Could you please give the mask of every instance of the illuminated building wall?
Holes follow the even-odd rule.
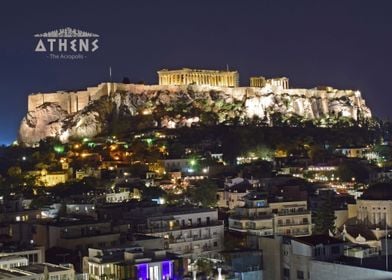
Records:
[[[184,85],[193,84],[200,85],[219,86],[234,87],[238,87],[239,83],[239,73],[236,71],[225,71],[205,70],[201,70],[184,68],[177,70],[169,70],[165,69],[158,71],[159,81],[159,85]]]

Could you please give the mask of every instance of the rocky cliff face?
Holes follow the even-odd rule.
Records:
[[[193,86],[173,88],[140,86],[137,92],[120,88],[108,95],[92,101],[81,110],[75,113],[69,113],[55,102],[47,102],[28,112],[21,123],[19,134],[20,141],[28,145],[32,145],[47,137],[58,137],[65,142],[71,138],[93,137],[106,131],[112,124],[113,119],[119,120],[133,116],[150,116],[155,126],[173,128],[181,126],[234,122],[244,124],[252,118],[273,126],[272,115],[278,113],[284,118],[297,117],[303,120],[319,120],[325,118],[346,118],[356,120],[371,118],[371,111],[366,105],[359,92],[351,91],[331,91],[299,89],[287,89],[267,87],[263,88],[223,88],[204,86]]]

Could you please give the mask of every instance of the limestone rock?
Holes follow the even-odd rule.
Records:
[[[54,103],[45,103],[38,107],[33,111],[28,112],[21,122],[19,133],[19,137],[20,141],[28,145],[32,145],[38,143],[39,141],[48,137],[58,137],[61,135],[63,122],[68,115],[66,111],[64,110],[58,105]]]
[[[370,118],[371,113],[359,91],[345,90],[293,89],[287,89],[271,86],[266,86],[261,88],[251,87],[216,87],[203,85],[171,86],[123,84],[108,83],[89,88],[85,91],[55,93],[56,98],[50,95],[52,103],[42,103],[45,98],[45,94],[29,95],[29,111],[22,121],[19,133],[21,142],[32,145],[47,137],[59,137],[61,141],[66,142],[71,138],[93,137],[106,131],[110,127],[113,116],[118,119],[139,114],[153,114],[154,122],[162,127],[174,128],[197,125],[203,120],[212,123],[216,121],[221,123],[236,120],[236,123],[241,123],[256,116],[264,121],[269,121],[271,114],[278,112],[285,116],[298,116],[305,119],[312,120],[334,117],[346,117],[354,120]],[[213,116],[213,122],[208,120]]]

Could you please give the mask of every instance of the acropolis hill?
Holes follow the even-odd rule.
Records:
[[[36,93],[28,96],[28,113],[22,121],[20,129],[20,140],[28,145],[32,145],[47,137],[58,137],[63,141],[68,141],[69,137],[92,137],[104,132],[108,125],[108,116],[114,113],[123,116],[152,115],[156,126],[172,128],[180,126],[198,125],[199,122],[212,120],[217,123],[225,123],[235,119],[243,124],[248,120],[256,117],[266,123],[273,125],[272,119],[273,114],[278,113],[287,118],[294,117],[299,117],[303,120],[312,120],[321,126],[325,118],[347,118],[355,120],[371,118],[371,113],[359,91],[355,90],[339,90],[329,87],[319,87],[310,89],[290,88],[288,78],[281,78],[267,79],[261,76],[250,78],[250,86],[244,87],[239,87],[239,75],[237,71],[196,70],[185,68],[177,70],[158,70],[159,84],[155,85],[112,83],[104,83],[78,91],[60,91],[49,93]],[[181,104],[186,107],[177,113],[177,107]]]

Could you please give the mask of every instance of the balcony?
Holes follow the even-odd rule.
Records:
[[[253,228],[231,225],[230,227],[229,225],[229,230],[238,232],[247,233],[254,235],[258,235],[263,236],[271,235],[273,234],[273,230],[272,226],[270,227]]]
[[[210,227],[219,226],[223,226],[223,221],[212,221],[208,223],[191,225],[182,225],[176,224],[171,227],[165,225],[157,227],[149,228],[142,229],[138,230],[138,233],[160,233],[164,232],[177,231],[191,229],[203,228]]]
[[[219,237],[216,235],[205,235],[203,236],[196,236],[190,237],[170,238],[168,239],[170,244],[177,243],[184,243],[198,241],[204,240],[208,240]]]
[[[311,224],[310,221],[301,221],[297,222],[283,223],[281,224],[277,223],[277,227],[293,227],[300,226],[309,225]]]
[[[119,234],[121,233],[120,230],[111,230],[101,229],[103,230],[97,229],[92,229],[94,230],[78,231],[70,231],[66,232],[66,231],[61,232],[60,238],[67,239],[75,239],[88,237],[101,236],[108,235]]]
[[[287,212],[280,212],[275,215],[280,216],[288,216],[303,215],[307,215],[311,214],[311,211],[309,210],[299,210],[301,211]]]
[[[234,214],[229,217],[229,219],[238,220],[265,220],[272,219],[273,215],[269,214],[265,215],[242,215]]]

